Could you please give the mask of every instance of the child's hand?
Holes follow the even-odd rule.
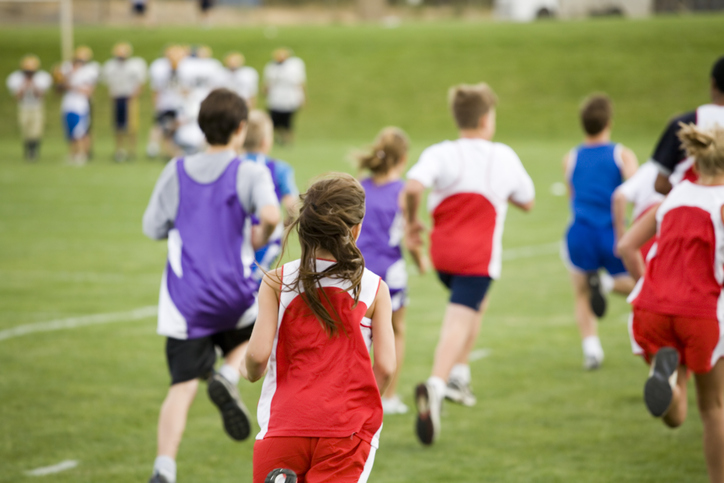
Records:
[[[418,248],[410,251],[410,253],[417,268],[420,275],[424,275],[428,271],[430,267],[430,263],[429,259],[425,254],[422,249]]]
[[[411,252],[418,250],[423,246],[423,241],[422,236],[426,229],[424,225],[419,221],[414,221],[416,222],[406,224],[405,229],[405,240],[406,248]]]

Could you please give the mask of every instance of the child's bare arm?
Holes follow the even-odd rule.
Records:
[[[299,197],[289,194],[282,197],[281,204],[284,209],[285,221],[285,225],[287,225],[297,216],[299,209]]]
[[[407,248],[420,274],[425,274],[429,268],[429,261],[421,245],[416,245],[407,243],[407,229],[405,229],[404,244]],[[407,203],[406,192],[404,189],[400,194],[398,202],[405,219],[406,225],[408,216],[407,212]]]
[[[372,320],[372,336],[374,351],[374,357],[373,370],[380,393],[383,393],[389,384],[396,368],[396,358],[394,336],[392,325],[392,314],[391,301],[388,286],[384,281],[380,281],[380,286],[375,301],[366,315]]]
[[[268,362],[273,346],[274,338],[276,334],[278,317],[280,285],[279,269],[265,274],[260,289],[258,299],[259,313],[250,339],[245,358],[245,364],[249,381],[254,382],[260,379],[266,371]]]
[[[254,249],[257,250],[267,244],[271,236],[280,220],[280,211],[277,205],[265,205],[259,211],[259,219],[260,223],[256,229],[252,231],[252,244]]]
[[[651,209],[635,222],[619,241],[617,245],[618,253],[630,275],[638,281],[645,271],[645,264],[640,249],[648,240],[656,234],[656,215],[658,207]]]
[[[624,147],[621,152],[621,158],[622,162],[621,171],[622,177],[626,180],[632,177],[636,172],[638,168],[638,161],[636,156],[634,152],[629,149]]]

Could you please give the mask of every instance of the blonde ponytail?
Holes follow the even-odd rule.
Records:
[[[713,128],[707,130],[697,127],[694,123],[689,124],[679,123],[681,128],[677,134],[688,156],[694,157],[698,172],[705,175],[715,175],[724,174],[724,128],[717,125]]]

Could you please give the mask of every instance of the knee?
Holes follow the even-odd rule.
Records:
[[[721,395],[717,395],[712,397],[702,397],[698,398],[697,403],[700,414],[703,421],[714,419],[724,419],[724,397]]]

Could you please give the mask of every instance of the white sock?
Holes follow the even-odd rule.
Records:
[[[430,376],[427,381],[427,384],[432,387],[435,392],[435,395],[441,400],[443,399],[445,394],[447,385],[445,381],[441,378],[434,376]]]
[[[465,385],[470,384],[471,380],[471,375],[470,366],[466,364],[456,364],[451,370],[449,375],[449,379],[457,381]]]
[[[590,336],[583,339],[582,344],[583,351],[584,355],[598,357],[603,356],[603,350],[598,336]]]
[[[226,379],[232,383],[233,385],[237,385],[240,379],[240,373],[238,370],[227,364],[223,364],[220,368],[218,372]]]
[[[168,456],[158,456],[154,463],[154,473],[157,473],[163,476],[171,482],[171,483],[175,483],[176,479],[176,464],[175,460]]]
[[[612,292],[614,287],[614,283],[615,283],[614,279],[611,275],[606,272],[602,272],[600,275],[601,287],[604,294],[608,294]]]

